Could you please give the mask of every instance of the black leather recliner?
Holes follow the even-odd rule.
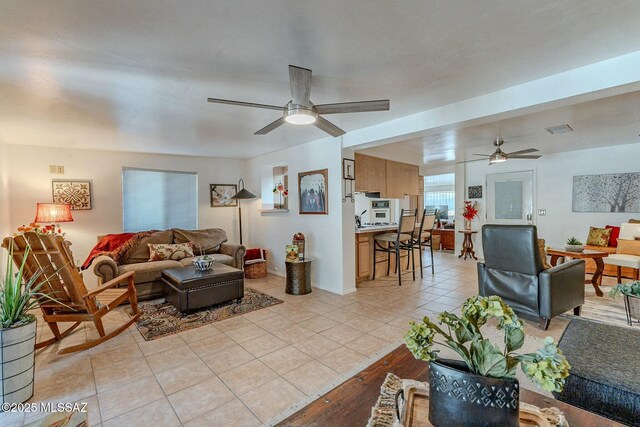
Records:
[[[483,225],[482,230],[482,243],[485,261],[477,263],[479,292],[483,296],[498,295],[518,314],[539,319],[539,328],[547,330],[552,317],[572,309],[576,315],[580,314],[581,307],[585,300],[585,264],[583,260],[573,260],[545,270],[538,247],[537,228],[532,225]]]

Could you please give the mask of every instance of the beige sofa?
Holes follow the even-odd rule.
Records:
[[[163,295],[164,285],[161,280],[162,271],[171,268],[181,268],[192,265],[193,258],[186,258],[179,261],[170,260],[149,262],[150,254],[148,244],[164,244],[194,242],[194,252],[197,256],[201,253],[212,255],[217,261],[242,270],[244,265],[245,246],[227,243],[226,231],[219,229],[187,230],[173,229],[154,233],[141,239],[135,247],[131,248],[125,258],[118,264],[111,258],[107,256],[99,256],[93,262],[93,270],[100,283],[108,281],[121,274],[131,271],[135,272],[135,282],[139,300],[157,298]],[[98,236],[99,240],[104,236]]]

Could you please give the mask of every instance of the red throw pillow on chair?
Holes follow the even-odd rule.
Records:
[[[612,229],[611,233],[608,246],[611,247],[617,247],[618,245],[618,240],[620,232],[620,227],[618,226],[614,226],[608,225],[604,228]]]

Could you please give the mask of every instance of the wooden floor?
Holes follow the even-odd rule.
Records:
[[[428,364],[422,361],[416,360],[403,344],[378,361],[278,424],[280,426],[365,426],[379,395],[381,386],[387,374],[391,372],[402,378],[410,378],[428,382]],[[554,406],[560,409],[565,415],[570,426],[591,427],[623,426],[615,422],[556,400],[521,388],[521,400],[539,407],[547,407]]]

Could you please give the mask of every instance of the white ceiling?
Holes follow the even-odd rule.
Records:
[[[494,150],[493,142],[498,135],[504,140],[503,151],[510,152],[531,148],[539,149],[541,155],[561,152],[623,144],[640,143],[640,92],[633,92],[595,100],[477,125],[466,126],[460,125],[441,130],[426,132],[415,138],[360,151],[367,154],[423,165],[427,168],[440,168],[463,160],[479,159],[472,153],[491,154]],[[545,128],[569,123],[574,132],[551,135]]]
[[[537,0],[431,1],[419,0],[303,1],[195,0],[186,1],[118,0],[91,2],[81,0],[33,1],[3,0],[0,18],[0,136],[9,143],[245,158],[324,137],[324,133],[313,127],[284,126],[266,136],[253,136],[253,132],[277,118],[277,112],[206,103],[207,96],[283,105],[289,100],[288,63],[313,69],[312,100],[316,103],[391,98],[391,112],[334,115],[329,118],[348,131],[492,91],[609,58],[640,50],[640,2],[619,0]]]

